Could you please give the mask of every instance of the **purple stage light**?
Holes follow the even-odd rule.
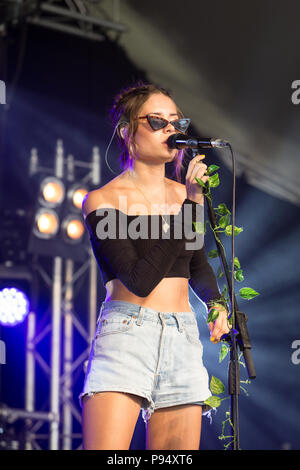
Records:
[[[27,296],[20,290],[13,287],[6,287],[0,291],[0,324],[4,326],[14,326],[24,321],[29,312],[30,305]]]

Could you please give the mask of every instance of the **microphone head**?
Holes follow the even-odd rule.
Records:
[[[177,148],[177,140],[181,139],[186,138],[186,136],[185,134],[177,133],[179,134],[174,134],[170,136],[167,140],[167,143],[168,147],[172,149],[179,148],[178,146]]]

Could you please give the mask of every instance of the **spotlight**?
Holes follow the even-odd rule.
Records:
[[[40,238],[44,238],[48,239],[54,237],[58,231],[59,227],[59,220],[57,215],[55,211],[50,209],[39,209],[36,215],[35,220],[35,225],[34,229],[35,235]]]
[[[14,326],[19,323],[23,322],[25,318],[29,312],[29,301],[25,293],[20,290],[13,287],[7,287],[0,290],[0,324],[6,326]]]
[[[40,189],[40,202],[45,205],[49,207],[55,207],[59,205],[63,202],[65,195],[65,187],[62,181],[55,177],[47,177],[41,182]]]
[[[75,208],[81,211],[82,205],[83,200],[87,193],[88,193],[88,189],[85,187],[80,185],[76,185],[76,186],[70,189],[68,195],[68,196],[74,207]]]
[[[65,238],[68,242],[75,243],[79,243],[83,237],[85,230],[82,220],[79,217],[75,216],[67,216],[63,222],[62,227],[64,232]]]

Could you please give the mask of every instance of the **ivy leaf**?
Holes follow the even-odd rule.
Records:
[[[240,269],[234,272],[234,277],[238,282],[242,282],[244,279],[243,271]]]
[[[214,209],[219,212],[222,215],[231,214],[231,213],[228,209],[225,203],[220,203],[222,204],[219,204],[217,208]]]
[[[226,346],[228,345],[222,344],[219,354],[219,363],[220,363],[224,360],[227,355],[229,351],[229,348]]]
[[[218,223],[221,228],[225,228],[230,222],[230,214],[227,214],[221,217],[220,218]]]
[[[240,269],[240,263],[238,258],[236,256],[234,259],[234,267],[237,267],[235,268]]]
[[[220,406],[221,402],[221,401],[220,397],[216,396],[211,396],[203,402],[206,404],[212,407],[212,408],[216,408]]]
[[[197,222],[193,222],[194,227],[196,232],[201,235],[206,233],[206,227],[205,223],[199,221]]]
[[[195,179],[199,185],[200,184],[202,187],[206,188],[206,183],[204,183],[201,179],[196,177]]]
[[[208,185],[211,187],[217,187],[219,184],[220,183],[219,179],[219,175],[220,174],[216,173],[215,174],[209,177],[208,181]]]
[[[209,250],[208,257],[212,259],[214,258],[217,258],[218,256],[218,250],[216,249],[214,249],[210,251]]]
[[[245,287],[240,289],[239,294],[242,298],[250,300],[260,294],[253,289],[248,287]]]
[[[219,314],[219,310],[215,309],[211,309],[208,315],[207,319],[207,323],[213,322],[218,318]]]
[[[206,173],[207,175],[211,175],[212,173],[220,168],[219,166],[212,164],[214,165],[210,165],[207,169]]]
[[[210,384],[210,388],[212,393],[218,395],[224,393],[225,389],[225,387],[221,380],[214,376],[212,376]]]
[[[228,225],[225,229],[225,234],[228,236],[232,236],[232,225]],[[235,226],[234,229],[234,235],[237,235],[243,231],[243,229],[241,226],[240,228]]]

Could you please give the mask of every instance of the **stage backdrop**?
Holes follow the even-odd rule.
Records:
[[[243,2],[237,0],[184,2],[177,0],[142,2],[138,0],[126,0],[121,2],[120,19],[130,30],[122,36],[121,42],[132,60],[146,71],[149,78],[173,89],[182,108],[192,119],[199,132],[204,136],[225,138],[233,144],[237,152],[239,170],[244,172],[248,182],[264,191],[300,205],[300,189],[298,183],[300,176],[299,156],[300,78],[300,67],[298,45],[300,41],[300,32],[298,24],[300,5],[297,0],[290,0],[284,3],[270,0]],[[90,11],[96,14],[105,8],[107,13],[112,13],[112,1],[106,0],[98,4],[89,4]],[[229,160],[221,156],[227,166]]]

